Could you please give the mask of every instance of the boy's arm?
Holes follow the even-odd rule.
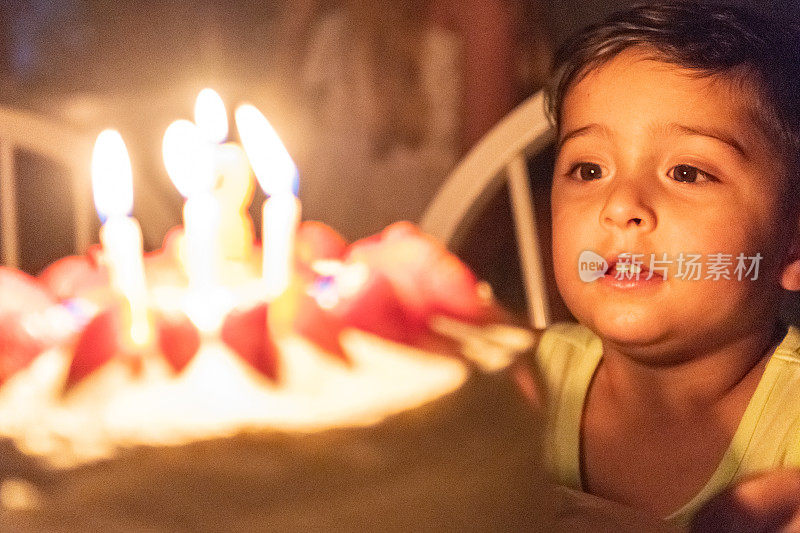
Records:
[[[716,531],[737,532],[758,531],[762,532],[779,531],[793,532],[800,531],[800,469],[776,469],[749,479],[745,480],[717,496],[704,506],[694,518],[691,530],[698,532],[712,532]]]

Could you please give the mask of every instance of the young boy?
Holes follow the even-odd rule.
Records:
[[[800,45],[788,31],[743,10],[708,3],[649,3],[620,14],[583,32],[564,48],[549,99],[558,141],[552,193],[554,266],[559,290],[580,325],[557,325],[543,333],[535,358],[547,398],[546,460],[557,482],[648,511],[683,526],[715,495],[757,474],[762,476],[724,501],[742,504],[757,521],[784,520],[800,502],[800,474],[778,468],[800,466],[800,330],[783,326],[777,316],[782,289],[800,290],[800,232],[798,228],[800,132]]]

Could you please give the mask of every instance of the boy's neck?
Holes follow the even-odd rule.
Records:
[[[601,363],[603,378],[608,391],[624,405],[634,406],[667,416],[689,416],[714,409],[739,392],[747,392],[749,398],[757,385],[767,361],[785,333],[785,327],[775,322],[752,330],[734,341],[702,353],[694,353],[692,357],[674,365],[659,365],[647,364],[610,343],[603,342],[603,359]]]

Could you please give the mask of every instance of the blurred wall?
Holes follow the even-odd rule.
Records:
[[[160,160],[160,135],[172,119],[191,117],[193,96],[204,84],[216,87],[230,105],[247,98],[260,106],[275,124],[291,151],[302,161],[309,127],[281,75],[296,65],[282,63],[281,46],[298,35],[281,35],[277,23],[292,3],[281,0],[134,0],[111,2],[104,0],[5,0],[0,3],[0,104],[32,108],[89,130],[112,125],[122,130],[131,151],[136,179],[135,214],[142,219],[148,249],[156,247],[168,228],[180,221],[181,198],[169,182]],[[546,34],[545,41],[558,45],[585,25],[600,20],[610,12],[634,3],[629,0],[522,0],[525,4],[522,22],[529,31]],[[800,3],[775,0],[728,0],[734,3],[747,3],[779,17],[800,20]],[[44,264],[63,252],[60,246],[36,245],[40,257],[32,265]],[[535,180],[549,181],[547,172],[537,173]]]

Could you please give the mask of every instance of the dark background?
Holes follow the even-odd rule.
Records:
[[[0,105],[30,109],[85,129],[112,125],[123,131],[131,152],[137,183],[136,215],[143,223],[147,248],[156,248],[167,228],[180,221],[181,196],[166,181],[160,161],[160,136],[169,122],[179,116],[190,117],[194,95],[202,86],[214,86],[229,103],[247,98],[268,114],[292,153],[302,150],[302,121],[289,103],[291,94],[281,77],[286,67],[281,50],[285,39],[279,23],[293,4],[275,0],[226,2],[210,0],[141,0],[112,2],[96,0],[5,0],[0,7]],[[19,180],[22,267],[33,274],[54,260],[71,252],[72,213],[64,200],[66,187],[58,168],[24,154],[17,162],[20,175],[37,177]],[[506,190],[501,192],[489,205],[479,226],[497,228],[492,231],[475,230],[460,254],[484,277],[494,284],[501,300],[516,310],[524,309]],[[623,0],[524,1],[519,30],[525,36],[542,38],[552,50],[581,28],[632,2]],[[549,190],[550,154],[544,154],[532,163],[532,186],[538,206],[537,216],[545,247],[549,240]],[[748,4],[780,18],[800,21],[800,1],[729,1],[733,3]],[[570,316],[551,288],[555,318]],[[533,87],[521,87],[517,98],[520,102]],[[800,315],[797,297],[792,302],[795,316]]]

